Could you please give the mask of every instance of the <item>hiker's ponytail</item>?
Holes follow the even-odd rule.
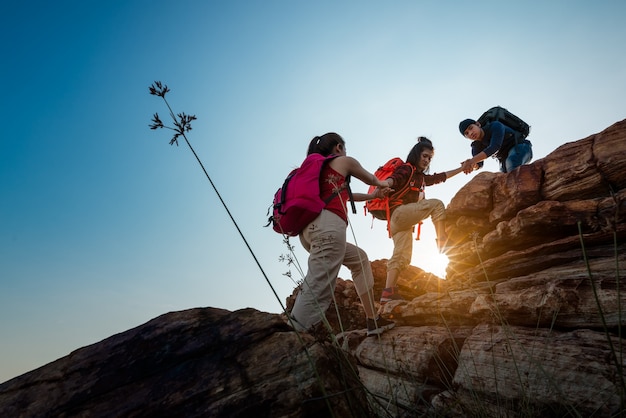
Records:
[[[321,136],[317,136],[312,139],[309,145],[307,156],[313,153],[317,153],[322,155],[327,156],[331,154],[334,147],[338,144],[343,144],[344,146],[345,142],[341,136],[334,132],[330,132]]]
[[[414,146],[409,153],[407,157],[406,162],[411,164],[415,167],[417,167],[419,161],[422,153],[424,149],[435,151],[432,142],[428,138],[424,137],[418,137],[417,142]]]

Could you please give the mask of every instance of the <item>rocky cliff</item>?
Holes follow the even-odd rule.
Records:
[[[407,300],[386,304],[382,312],[397,321],[397,327],[379,337],[365,337],[362,311],[351,281],[338,280],[335,303],[326,313],[333,332],[321,329],[314,334],[294,333],[281,316],[248,309],[232,312],[207,307],[165,314],[139,327],[79,349],[58,360],[0,385],[0,417],[378,417],[453,416],[500,417],[622,416],[626,402],[622,327],[626,301],[620,280],[626,263],[626,119],[586,139],[565,144],[546,157],[508,174],[482,172],[461,189],[448,206],[447,228],[452,242],[447,280],[441,280],[413,267],[402,274],[399,285]],[[372,262],[378,294],[385,280],[385,259]]]

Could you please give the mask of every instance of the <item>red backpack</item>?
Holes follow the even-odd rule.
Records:
[[[333,155],[325,156],[315,153],[308,155],[299,168],[292,170],[274,196],[271,215],[266,226],[273,224],[273,230],[283,235],[296,236],[321,213],[322,209],[334,198],[338,196],[339,192],[334,193],[323,201],[320,196],[320,173],[325,163],[339,155]],[[348,177],[345,181],[351,201],[352,200]],[[354,202],[351,207],[355,213]]]
[[[382,166],[377,169],[374,174],[377,178],[384,181],[393,174],[396,169],[403,165],[408,165],[411,169],[411,178],[401,189],[395,190],[392,194],[380,199],[378,198],[367,201],[364,208],[366,216],[368,211],[374,218],[387,221],[387,229],[391,238],[390,225],[391,210],[402,204],[402,198],[410,191],[415,191],[424,192],[424,184],[416,186],[413,177],[415,169],[411,164],[405,163],[400,157],[394,157],[388,161]],[[371,185],[367,193],[371,193],[377,188]],[[421,224],[420,222],[416,239],[419,239]]]

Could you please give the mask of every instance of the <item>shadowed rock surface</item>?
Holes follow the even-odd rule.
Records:
[[[327,344],[318,343],[311,335],[294,333],[280,316],[249,309],[232,312],[209,308],[200,308],[165,314],[141,326],[80,349],[52,363],[14,379],[0,386],[0,410],[3,417],[277,417],[325,416],[329,404],[341,416],[365,416],[367,405],[359,390],[343,393],[346,385],[356,386],[344,369],[353,369],[357,366],[340,351]],[[336,394],[334,398],[327,397],[328,393]]]
[[[406,301],[389,302],[380,312],[396,321],[398,326],[379,337],[365,337],[364,314],[351,281],[338,280],[334,305],[326,312],[333,334],[319,327],[313,334],[293,332],[283,316],[247,309],[231,312],[207,307],[165,314],[141,326],[80,349],[56,361],[0,385],[0,417],[404,417],[427,416],[439,417],[622,416],[626,394],[623,328],[626,302],[623,279],[626,263],[626,120],[590,137],[563,145],[546,157],[507,174],[481,172],[461,189],[448,205],[447,229],[452,243],[446,281],[413,267],[402,273],[398,286]],[[380,294],[386,276],[386,260],[372,261],[376,283],[375,294]],[[291,306],[295,293],[286,301]]]

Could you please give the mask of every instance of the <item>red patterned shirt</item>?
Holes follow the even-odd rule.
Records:
[[[334,193],[338,193],[339,197],[335,196],[327,203],[325,209],[330,211],[336,214],[348,223],[346,206],[349,199],[347,189],[345,183],[345,177],[330,167],[330,164],[325,164],[320,175],[320,197],[324,200],[328,199]]]

